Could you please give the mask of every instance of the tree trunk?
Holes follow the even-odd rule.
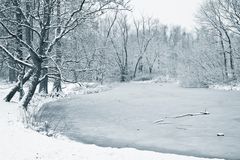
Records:
[[[12,59],[8,59],[9,65],[10,66],[9,69],[9,74],[8,79],[9,77],[9,82],[13,83],[14,82],[15,82],[17,78],[16,79],[16,74],[15,67],[16,67],[15,63]],[[9,49],[9,43],[7,43],[6,48]]]
[[[32,46],[33,34],[33,32],[28,28],[33,26],[33,20],[31,16],[30,15],[31,10],[32,6],[32,4],[31,0],[27,0],[26,3],[26,17],[31,20],[29,20],[30,22],[30,26],[25,28],[26,41],[29,46]]]
[[[137,72],[138,66],[142,58],[142,57],[141,55],[138,59],[136,64],[134,70],[133,78],[136,78],[136,74]]]
[[[234,64],[233,57],[232,49],[229,49],[232,51],[229,52],[230,56],[230,65],[231,69],[232,79],[235,80],[236,79],[235,70]]]
[[[17,78],[15,69],[16,67],[15,63],[12,59],[8,59],[9,66],[8,73],[8,78],[9,82],[14,83],[12,82],[16,82]],[[4,6],[7,8],[13,7],[12,6],[12,2],[11,0],[7,0],[4,2]],[[10,40],[10,41],[11,42],[7,41],[6,47],[9,51],[10,50],[9,47],[10,43],[15,43],[15,41],[14,40]],[[10,17],[12,18],[17,14],[11,12],[11,11],[9,12],[8,13],[9,19]],[[7,25],[11,25],[10,23]]]
[[[10,83],[16,82],[16,78],[17,80],[16,75],[16,71],[14,69],[16,66],[14,62],[10,59],[9,60],[9,66],[10,64],[9,73],[9,82],[12,82]]]
[[[61,42],[60,40],[59,40],[56,45],[56,63],[58,67],[57,67],[56,68],[57,73],[56,78],[54,82],[53,89],[54,92],[60,92],[62,91],[61,82],[61,76],[59,68],[61,64],[62,59]],[[61,1],[59,0],[57,0],[57,23],[58,27],[57,30],[57,34],[58,36],[61,32],[61,9],[60,11]]]
[[[48,75],[48,70],[45,66],[45,64],[43,69],[42,67],[42,76],[46,76],[45,77],[40,83],[39,88],[39,93],[48,94],[48,78],[47,73]],[[45,61],[46,62],[42,64],[44,64],[48,63]]]
[[[16,33],[17,37],[21,40],[23,40],[23,29],[21,25],[22,24],[22,20],[21,9],[19,8],[21,4],[20,5],[21,1],[15,0],[12,1],[14,7],[16,7],[15,14],[17,24],[16,29]],[[20,95],[19,97],[20,99],[22,98],[24,93],[22,85],[22,82],[24,74],[24,66],[22,66],[18,64],[16,67],[19,71],[17,74],[18,76],[18,80],[20,83],[19,91]],[[17,56],[18,59],[23,60],[22,44],[17,40],[15,40]]]
[[[20,73],[18,73],[18,80],[20,83],[19,88],[18,92],[19,90],[19,100],[21,100],[24,94],[23,85],[23,78],[25,69],[24,66],[18,66],[20,67],[16,67],[19,69]],[[18,24],[21,24],[22,23],[21,10],[19,8],[20,5],[18,1],[16,0],[12,3],[14,3],[14,6],[18,7],[16,9],[16,20]],[[17,56],[20,60],[24,60],[23,59],[22,44],[18,41],[16,40]],[[22,40],[23,38],[23,29],[21,25],[17,25],[17,34],[18,38]]]
[[[127,80],[127,68],[124,67],[121,69],[120,82],[126,82]]]
[[[24,67],[21,72],[21,74],[20,72],[18,77],[19,87],[19,91],[18,89],[19,93],[19,101],[23,98],[24,94],[23,84],[23,80],[25,72],[25,67]]]
[[[225,33],[228,40],[229,49],[230,61],[230,66],[231,70],[232,78],[234,81],[236,79],[235,70],[234,62],[233,57],[233,51],[232,46],[231,39],[228,34],[226,30],[225,29]]]
[[[41,66],[38,66],[34,71],[31,82],[29,89],[27,93],[23,98],[21,102],[21,103],[25,110],[29,109],[27,107],[33,96],[35,92],[37,86],[39,82],[39,80],[41,73]]]
[[[21,82],[19,81],[18,81],[15,87],[13,87],[6,97],[3,99],[7,102],[10,102],[12,98],[13,98],[15,94],[20,88]],[[22,81],[22,86],[23,85],[29,80],[33,73],[33,69],[30,69],[25,75]]]
[[[33,35],[31,30],[32,29],[28,28],[33,26],[32,19],[31,15],[30,17],[31,8],[32,4],[31,6],[31,0],[26,0],[26,16],[29,20],[30,18],[30,24],[25,24],[29,26],[30,27],[26,27],[25,30],[26,43],[30,46],[32,46],[32,41],[33,37],[32,37]],[[19,85],[18,86],[20,95],[19,96],[19,100],[21,100],[23,98],[24,94],[23,86],[25,82],[22,81],[24,81],[25,67],[23,67],[23,69],[19,75],[18,81]],[[31,75],[30,73],[28,80],[29,79],[33,72],[33,70],[30,70]],[[22,30],[21,28],[21,33],[18,34],[21,34],[21,40],[22,38]],[[19,22],[20,24],[21,22],[21,18]],[[22,58],[21,58],[19,59],[24,59]]]
[[[228,73],[227,66],[227,62],[226,53],[224,45],[222,33],[219,31],[220,37],[220,42],[222,50],[223,55],[224,67],[224,74],[226,78],[227,80],[228,78]]]
[[[42,37],[41,44],[42,44],[39,50],[40,50],[39,52],[42,56],[46,56],[46,51],[48,47],[49,43],[49,31],[50,27],[51,9],[51,0],[44,0],[44,28],[42,30]],[[42,76],[46,76],[45,77],[40,83],[39,90],[39,92],[43,93],[48,94],[48,78],[47,73],[48,75],[48,70],[47,65],[48,67],[48,61],[46,58],[42,64],[43,65],[42,70]]]
[[[125,79],[125,75],[124,71],[121,71],[120,82],[125,82],[126,80]]]
[[[152,74],[152,71],[153,67],[151,67],[153,66],[149,67],[149,73]]]

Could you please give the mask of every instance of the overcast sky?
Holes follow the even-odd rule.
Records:
[[[134,15],[138,16],[141,14],[155,17],[159,19],[161,23],[168,24],[178,24],[183,26],[187,28],[188,29],[192,29],[194,26],[194,15],[198,9],[199,8],[199,4],[205,0],[131,0],[132,1],[131,3],[134,7]]]

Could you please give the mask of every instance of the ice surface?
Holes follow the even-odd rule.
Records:
[[[96,94],[76,96],[72,98],[63,100],[45,105],[48,109],[44,113],[49,117],[62,120],[67,127],[59,129],[66,135],[72,139],[83,142],[108,147],[132,147],[140,149],[147,150],[211,158],[214,157],[232,159],[239,159],[240,155],[240,121],[240,92],[232,91],[223,91],[208,89],[196,89],[192,88],[188,89],[181,88],[174,84],[144,83],[130,83],[121,85],[112,90]],[[189,113],[198,113],[208,111],[210,115],[189,116],[178,118],[170,118],[172,117]],[[218,138],[217,134],[223,132],[226,136]],[[159,120],[164,120],[158,123],[153,123]],[[49,115],[49,112],[54,113]]]

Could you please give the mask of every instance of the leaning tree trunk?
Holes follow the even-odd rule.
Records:
[[[35,92],[37,85],[38,85],[41,74],[41,66],[38,66],[35,70],[34,68],[34,72],[31,80],[30,86],[27,93],[23,98],[21,102],[21,104],[24,108],[25,110],[29,109],[27,107],[33,96]]]
[[[19,72],[18,81],[19,83],[20,81],[19,86],[19,91],[18,89],[19,93],[19,101],[23,98],[24,94],[23,84],[23,80],[25,72],[25,68],[24,66],[22,70],[20,74]]]
[[[19,89],[20,89],[21,82],[19,80],[16,85],[16,87],[15,85],[4,99],[6,102],[10,102],[11,100]],[[22,85],[23,85],[29,80],[33,73],[33,69],[30,69],[25,75],[22,81]]]
[[[20,94],[19,99],[21,100],[24,95],[23,85],[27,82],[33,73],[33,71],[31,68],[25,75],[25,67],[21,66],[20,70],[22,71],[19,73],[18,80],[17,84],[12,89],[4,99],[5,101],[10,102],[12,98],[13,98],[17,91],[19,91]],[[15,0],[13,1],[12,1],[14,6],[16,6],[16,11],[15,15],[16,17],[16,21],[20,24],[22,23],[22,19],[21,10],[18,8],[19,4],[20,6],[19,1]],[[23,60],[22,44],[18,41],[16,41],[16,46],[18,55],[16,56],[20,59]],[[26,33],[25,31],[26,36],[26,40],[27,44],[31,46],[31,41],[30,34],[31,32],[29,28],[30,27],[26,27]],[[21,25],[17,25],[17,35],[19,39],[23,39],[23,29]],[[26,16],[29,17],[30,17],[30,0],[28,0],[26,3],[26,11],[27,9]],[[28,25],[27,23],[26,25]]]

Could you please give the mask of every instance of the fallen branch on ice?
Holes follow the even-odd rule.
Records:
[[[210,113],[209,112],[205,110],[204,112],[194,113],[189,113],[185,114],[172,117],[164,117],[167,118],[181,118],[191,116],[189,117],[194,116],[205,115],[209,115]],[[162,124],[164,121],[164,119],[160,119],[153,122],[155,124]]]
[[[205,115],[209,115],[210,113],[205,110],[204,112],[194,113],[189,113],[185,114],[172,117],[165,117],[168,118],[181,118],[190,116],[194,116]]]
[[[162,119],[158,120],[153,122],[156,123],[164,122],[164,120]]]

